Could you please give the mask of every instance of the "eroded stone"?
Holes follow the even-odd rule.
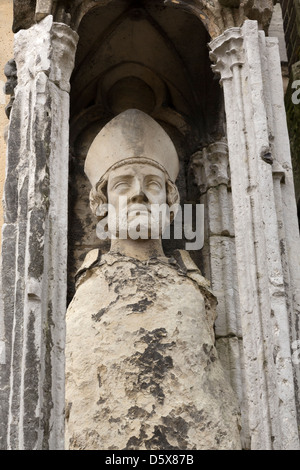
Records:
[[[68,414],[66,425],[66,448],[71,449],[198,449],[240,449],[239,415],[233,394],[225,378],[214,344],[211,327],[215,313],[215,299],[207,288],[205,280],[198,284],[180,269],[178,265],[155,259],[148,263],[118,255],[108,254],[103,256],[98,266],[92,267],[89,276],[84,276],[79,282],[78,289],[67,313],[66,380],[66,399]]]

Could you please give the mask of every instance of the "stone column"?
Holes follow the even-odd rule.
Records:
[[[200,203],[204,205],[205,223],[205,244],[203,250],[205,276],[210,279],[212,289],[218,300],[217,311],[217,318],[215,324],[216,345],[222,365],[229,381],[238,399],[242,415],[242,443],[245,448],[249,447],[248,412],[245,391],[245,385],[242,334],[237,276],[234,226],[233,221],[230,173],[227,142],[216,142],[193,155],[191,159],[191,165],[200,194]]]
[[[284,110],[282,83],[278,45],[275,39],[266,38],[264,32],[258,30],[257,22],[247,20],[241,28],[231,28],[210,43],[211,58],[215,63],[214,70],[220,74],[224,92],[234,217],[237,269],[245,361],[246,386],[249,410],[249,423],[252,449],[299,449],[299,439],[297,421],[297,397],[298,383],[292,360],[291,342],[295,336],[296,326],[299,320],[300,248],[287,128]],[[278,183],[278,168],[282,171],[284,178]]]
[[[5,219],[3,234],[1,272],[2,286],[0,377],[1,417],[0,440],[2,449],[59,449],[63,447],[64,437],[64,361],[66,293],[67,238],[68,176],[69,93],[70,89],[69,80],[73,68],[77,39],[77,34],[64,24],[54,23],[52,15],[27,30],[22,30],[15,35],[15,55],[18,77],[18,85],[15,90],[15,100],[11,111],[8,137],[7,168],[4,197]]]

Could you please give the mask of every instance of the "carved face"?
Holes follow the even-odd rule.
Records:
[[[114,207],[115,211],[109,210],[108,217],[108,223],[110,228],[116,223],[116,233],[120,234],[120,222],[126,224],[127,230],[126,235],[133,239],[142,238],[149,238],[150,233],[161,233],[160,221],[154,216],[154,212],[158,205],[162,207],[166,205],[167,200],[166,183],[166,177],[164,172],[158,168],[150,164],[133,163],[124,165],[113,170],[109,173],[107,189],[108,201],[109,205]],[[140,233],[140,236],[132,236],[132,233]]]

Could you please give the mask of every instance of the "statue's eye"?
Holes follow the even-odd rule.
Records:
[[[150,188],[157,189],[161,189],[162,187],[160,183],[158,181],[154,180],[151,180],[147,183],[147,187]]]
[[[114,185],[114,189],[123,190],[128,188],[129,187],[129,183],[126,181],[121,181],[119,182]]]

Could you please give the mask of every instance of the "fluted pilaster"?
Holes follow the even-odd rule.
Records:
[[[15,37],[15,57],[18,74],[18,84],[15,90],[15,98],[11,113],[8,137],[7,172],[4,197],[5,221],[3,232],[1,273],[2,279],[2,301],[1,322],[4,326],[4,336],[0,375],[0,389],[2,409],[0,437],[2,449],[61,449],[64,441],[64,322],[66,307],[68,172],[69,96],[69,79],[73,68],[77,39],[77,35],[67,25],[54,23],[52,16],[47,16],[43,21],[27,30],[21,30]]]
[[[291,355],[291,344],[290,337],[299,311],[297,302],[294,303],[293,315],[289,310],[288,301],[292,290],[296,298],[299,292],[295,282],[299,277],[299,263],[290,257],[288,265],[292,265],[294,282],[288,281],[282,251],[282,240],[278,229],[279,219],[273,175],[273,167],[276,160],[280,163],[278,150],[281,145],[279,141],[283,138],[286,146],[284,158],[289,168],[290,160],[287,130],[283,112],[283,95],[276,96],[270,90],[270,80],[277,90],[281,87],[279,74],[270,74],[266,66],[273,59],[273,66],[280,67],[279,54],[276,60],[270,48],[274,46],[274,40],[267,38],[258,28],[256,21],[246,21],[243,27],[230,29],[210,43],[211,58],[215,64],[214,71],[220,74],[224,92],[230,167],[236,248],[237,271],[245,361],[246,386],[249,408],[249,423],[252,449],[299,449],[299,438],[297,424],[297,385]],[[286,231],[284,237],[286,243],[298,247],[295,256],[299,255],[299,237],[295,233],[296,205],[289,186],[289,208],[285,207],[294,225],[290,232]]]
[[[230,173],[227,142],[216,142],[194,154],[191,159],[191,165],[200,194],[200,202],[204,205],[205,223],[205,243],[203,252],[205,275],[210,278],[213,291],[218,300],[217,311],[217,319],[215,325],[216,344],[220,359],[229,381],[238,399],[242,414],[242,440],[244,447],[249,446],[248,414],[245,390],[245,380],[242,336],[236,262],[234,227],[233,221]]]

